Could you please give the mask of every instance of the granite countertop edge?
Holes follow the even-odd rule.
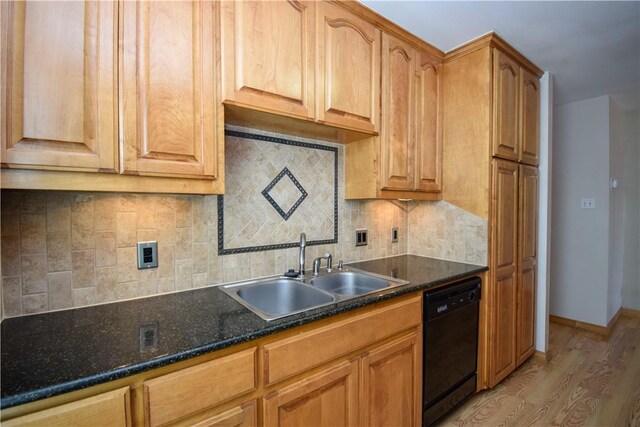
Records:
[[[283,319],[276,323],[266,323],[264,327],[257,331],[252,331],[227,339],[206,344],[172,354],[162,356],[77,379],[46,387],[14,394],[0,399],[0,409],[4,410],[16,406],[93,386],[151,370],[240,344],[343,313],[408,294],[436,286],[440,284],[475,275],[488,270],[487,266],[478,265],[477,268],[458,274],[444,277],[424,283],[412,283],[391,289],[383,293],[369,295],[326,306]]]

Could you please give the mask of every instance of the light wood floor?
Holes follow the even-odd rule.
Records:
[[[597,335],[556,324],[550,325],[550,343],[552,358],[548,364],[537,358],[533,357],[492,390],[479,393],[447,417],[439,426],[469,426],[473,425],[494,426],[640,426],[640,318],[622,316],[608,340],[601,339]]]

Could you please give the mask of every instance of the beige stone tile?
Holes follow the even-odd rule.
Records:
[[[21,274],[20,259],[20,237],[13,235],[3,235],[0,236],[0,258],[2,274],[4,276],[18,276]]]
[[[175,233],[176,238],[175,249],[175,254],[176,260],[192,258],[192,228],[176,228]]]
[[[137,206],[137,195],[131,194],[123,194],[119,196],[117,206],[117,212],[136,212]]]
[[[205,243],[193,243],[193,274],[202,273],[206,273],[208,266],[208,245]]]
[[[205,198],[206,196],[193,195],[195,196],[191,196],[192,206],[192,210],[194,214],[197,213],[204,213],[205,211]]]
[[[71,236],[68,232],[63,234],[47,234],[46,240],[47,248],[47,268],[49,272],[66,271],[71,270]]]
[[[95,218],[93,212],[87,212],[82,209],[76,212],[72,208],[71,223],[72,250],[85,250],[94,249],[95,245],[94,222]]]
[[[61,272],[48,273],[47,277],[49,302],[49,309],[53,310],[69,308],[73,306],[72,281],[72,273],[69,271],[65,271]]]
[[[69,195],[66,193],[52,192],[47,195],[47,205],[46,209],[47,213],[46,222],[46,229],[47,233],[62,233],[69,232],[71,228],[71,213]]]
[[[94,195],[90,193],[77,193],[71,195],[70,199],[71,213],[73,215],[86,214],[90,214],[92,217],[95,212]]]
[[[49,310],[48,305],[48,293],[41,293],[39,294],[23,295],[22,300],[23,310],[23,314],[32,314],[45,312]]]
[[[96,267],[101,267],[116,266],[116,233],[112,231],[95,232],[96,239],[95,260]]]
[[[210,256],[208,264],[208,284],[217,284],[222,283],[223,279],[223,274],[222,261],[221,257],[215,256]]]
[[[176,228],[192,228],[192,196],[178,196],[175,200],[176,222]]]
[[[21,281],[19,276],[17,277],[2,277],[2,294],[3,314],[7,317],[17,316],[22,314],[22,300]]]
[[[152,295],[157,293],[158,282],[157,271],[156,269],[138,270],[137,293],[138,296],[145,296]]]
[[[138,229],[137,232],[137,242],[159,241],[158,240],[158,238],[159,230],[155,229]]]
[[[46,218],[44,214],[23,214],[20,219],[21,251],[24,254],[31,254],[46,253]]]
[[[0,190],[0,210],[3,215],[8,214],[19,214],[21,211],[22,195],[23,191],[13,190]]]
[[[46,193],[38,191],[25,191],[21,193],[21,212],[30,214],[39,213],[44,214],[46,211]]]
[[[20,218],[18,214],[7,213],[2,215],[0,219],[1,222],[0,227],[0,235],[20,235]]]
[[[176,197],[168,195],[162,195],[157,197],[157,212],[175,212],[175,206],[176,200],[175,202]]]
[[[175,281],[174,277],[164,277],[158,279],[158,293],[166,293],[175,291]]]
[[[73,289],[73,299],[74,307],[80,307],[95,304],[96,302],[96,287],[87,287],[83,288]]]
[[[74,288],[79,288],[91,286],[95,286],[95,252],[90,250],[88,251],[72,251],[72,280]]]
[[[175,262],[174,245],[158,245],[158,277],[163,278],[174,277],[175,272]]]
[[[175,233],[176,217],[174,212],[158,212],[157,216],[158,226],[157,240],[159,245],[162,244],[162,245],[173,244],[175,241]]]
[[[135,281],[131,282],[119,283],[117,282],[118,274],[116,267],[107,267],[96,269],[96,302],[100,303],[124,300],[125,299],[129,299],[137,296],[137,282]]]
[[[137,281],[137,252],[135,247],[129,247],[127,248],[117,248],[117,259],[118,281],[120,283]]]
[[[157,219],[156,202],[157,198],[154,196],[144,196],[140,195],[137,200],[137,229],[155,229],[157,226]]]
[[[21,263],[22,277],[22,289],[23,295],[30,294],[47,293],[47,254],[38,254],[36,255],[22,255]]]
[[[207,281],[208,277],[207,273],[200,273],[198,274],[193,274],[192,277],[193,288],[198,288],[207,286]]]
[[[184,259],[182,260],[176,260],[176,264],[175,283],[176,290],[181,290],[188,289],[192,288],[192,259]]]
[[[95,198],[95,231],[112,230],[116,230],[116,215],[118,208],[119,197],[111,194],[100,195]]]
[[[117,222],[116,241],[117,247],[130,247],[135,246],[137,241],[136,226],[136,212],[117,212]]]
[[[207,228],[205,217],[205,213],[193,213],[193,243],[204,243],[208,241]]]

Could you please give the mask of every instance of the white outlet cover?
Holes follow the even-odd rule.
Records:
[[[581,208],[584,209],[595,209],[595,198],[582,198],[581,201]]]

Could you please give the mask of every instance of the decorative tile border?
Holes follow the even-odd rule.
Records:
[[[292,173],[285,167],[268,185],[262,192],[262,194],[276,210],[285,221],[289,219],[289,218],[295,211],[308,195],[308,194]],[[291,181],[296,187],[300,191],[301,195],[290,209],[286,213],[281,207],[271,196],[269,193],[280,181],[285,175],[288,176]]]
[[[334,234],[333,239],[315,240],[307,240],[307,246],[333,244],[338,243],[338,148],[317,144],[309,143],[262,135],[226,129],[225,136],[229,136],[264,141],[270,143],[280,144],[313,149],[332,152],[334,156],[334,207],[333,211]],[[219,195],[217,200],[218,214],[218,255],[224,255],[263,251],[291,248],[299,246],[299,242],[282,243],[234,248],[224,248],[224,195]],[[280,209],[279,213],[286,221],[285,215],[290,216],[300,204],[304,198],[301,198],[286,214]],[[264,190],[268,192],[272,188],[268,187],[277,183],[278,177],[282,178],[286,172],[283,170]],[[289,175],[293,182],[303,195],[307,193],[291,175]],[[278,211],[277,204],[271,203]]]

